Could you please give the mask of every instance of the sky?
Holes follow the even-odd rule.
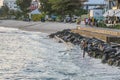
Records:
[[[103,3],[105,1],[103,0],[89,0],[90,3]]]

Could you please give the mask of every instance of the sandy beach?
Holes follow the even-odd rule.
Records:
[[[51,33],[63,30],[64,29],[72,29],[76,28],[77,25],[75,23],[71,23],[70,25],[70,23],[66,23],[52,22],[31,22],[33,21],[29,22],[22,21],[8,20],[0,20],[0,25],[1,27],[16,28],[28,31],[34,31],[47,33]]]

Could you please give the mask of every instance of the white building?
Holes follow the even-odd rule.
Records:
[[[18,10],[18,7],[16,3],[16,0],[4,0],[3,4],[8,6],[10,10]]]
[[[0,9],[3,5],[3,0],[0,0]]]

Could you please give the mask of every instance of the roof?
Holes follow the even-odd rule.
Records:
[[[31,12],[29,13],[32,14],[41,14],[41,12],[37,9],[36,9]]]

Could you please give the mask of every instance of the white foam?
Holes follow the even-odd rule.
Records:
[[[0,26],[0,80],[13,80],[17,79],[24,80],[67,80],[112,80],[119,80],[120,74],[120,70],[116,67],[112,67],[105,64],[102,64],[100,60],[94,59],[87,56],[84,58],[82,58],[82,51],[77,47],[73,47],[75,48],[71,51],[65,51],[66,49],[66,45],[58,43],[54,40],[47,37],[47,34],[37,32],[33,32],[23,31],[17,29],[1,28]]]

